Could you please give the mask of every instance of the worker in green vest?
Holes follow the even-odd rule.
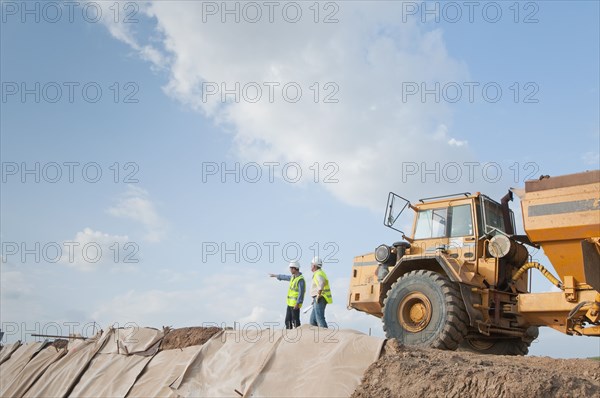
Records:
[[[275,274],[269,274],[270,277],[275,277],[279,280],[290,281],[287,296],[287,307],[285,321],[286,329],[292,329],[300,326],[300,311],[304,298],[306,288],[305,287],[305,281],[300,269],[300,265],[298,261],[292,261],[289,265],[291,275]]]
[[[311,260],[311,268],[313,275],[311,289],[311,296],[313,299],[313,308],[310,319],[310,325],[326,328],[328,327],[325,317],[325,306],[332,303],[332,297],[329,282],[326,274],[322,269],[323,261],[317,256]]]

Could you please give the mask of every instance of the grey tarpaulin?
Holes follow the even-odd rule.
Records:
[[[139,328],[135,330],[110,329],[93,339],[69,341],[66,354],[51,346],[41,349],[42,343],[27,344],[18,348],[0,367],[0,387],[10,396],[41,397],[91,396],[114,397],[233,397],[242,395],[246,397],[349,397],[357,387],[366,368],[379,357],[384,340],[349,330],[322,329],[310,326],[304,326],[290,331],[270,329],[221,330],[204,344],[180,349],[157,351],[165,332],[149,328]]]
[[[13,353],[21,346],[21,341],[17,341],[17,342],[4,346],[0,351],[0,364],[1,364],[10,358]]]
[[[304,325],[301,328],[289,331],[281,330],[247,330],[226,331],[221,335],[216,335],[204,345],[180,379],[172,387],[183,396],[234,397],[236,390],[245,396],[264,397],[296,397],[300,396],[323,397],[349,397],[360,383],[361,378],[367,367],[379,357],[384,340],[349,330],[322,329]]]
[[[152,358],[126,397],[131,397],[150,398],[154,397],[167,398],[175,398],[179,396],[169,387],[183,372],[190,362],[200,350],[202,346],[192,346],[182,349],[173,349],[160,352]]]
[[[0,396],[5,396],[4,391],[11,385],[13,381],[24,368],[31,359],[38,351],[42,346],[42,342],[35,342],[31,343],[28,343],[19,347],[10,357],[10,358],[0,365]]]
[[[49,345],[37,353],[10,382],[6,384],[0,393],[1,397],[14,397],[12,398],[22,397],[26,391],[30,388],[47,369],[50,365],[58,360],[66,354],[66,348],[58,349],[53,346]]]
[[[83,373],[91,360],[113,334],[110,330],[97,337],[88,339],[84,341],[78,340],[69,343],[67,354],[49,367],[36,383],[26,392],[25,397],[65,397],[76,384],[79,378]]]

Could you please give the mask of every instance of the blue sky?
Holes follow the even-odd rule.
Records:
[[[343,326],[382,335],[380,321],[344,308],[353,256],[370,251],[379,244],[399,239],[381,223],[388,190],[411,199],[460,191],[481,191],[499,199],[509,187],[522,186],[526,175],[563,174],[599,168],[599,10],[597,2],[506,2],[478,2],[471,22],[463,4],[463,18],[453,23],[451,11],[440,2],[441,19],[421,21],[422,2],[321,2],[316,24],[313,2],[292,3],[303,10],[299,21],[291,24],[290,3],[277,3],[271,24],[265,7],[260,22],[251,23],[254,14],[241,14],[245,3],[239,3],[240,23],[220,9],[221,2],[95,2],[74,6],[72,22],[63,2],[1,2],[1,153],[3,165],[1,238],[3,243],[1,320],[4,329],[17,327],[11,337],[20,337],[26,329],[40,331],[48,322],[89,324],[134,323],[146,326],[283,322],[285,285],[266,277],[269,272],[287,272],[287,260],[299,247],[305,272],[315,249],[330,260],[324,267],[333,282],[334,305],[328,308],[328,319]],[[567,337],[546,329],[530,351],[536,355],[584,357],[598,348],[598,340]],[[102,254],[95,264],[78,251],[71,262],[65,254],[65,241],[102,247]],[[202,82],[248,89],[239,101],[218,94],[202,97]],[[286,84],[303,89],[299,102],[289,102],[280,89]],[[34,250],[36,242],[48,249],[37,262],[33,253],[22,258],[21,245]],[[500,88],[503,95],[494,102],[483,94],[482,87]],[[441,82],[438,95],[405,92],[416,87],[435,91],[435,82]],[[540,275],[534,276],[534,288],[541,292],[551,288]],[[234,169],[239,164],[238,174],[207,174],[213,167]],[[40,182],[31,174],[22,175],[22,166],[33,168],[38,162]],[[40,101],[31,93],[21,97],[22,84],[35,91],[38,82]],[[261,101],[250,101],[256,84],[262,89]],[[66,257],[49,262],[57,245]],[[451,176],[448,164],[459,164],[460,176]],[[22,11],[39,8],[40,21]],[[274,102],[268,102],[268,83],[274,85]],[[256,164],[260,165],[261,178],[252,183]],[[298,182],[292,183],[296,167],[303,172]],[[97,86],[103,91],[97,102],[92,102]],[[491,22],[498,7],[503,13],[496,23]],[[99,6],[103,19],[91,23]],[[58,163],[63,176],[52,181]],[[274,179],[270,181],[267,163],[273,165]],[[473,179],[464,163],[474,164]],[[14,243],[20,252],[6,255]],[[468,87],[474,87],[472,102],[468,97]],[[52,103],[58,86],[62,96]],[[57,8],[63,15],[52,23]],[[326,16],[338,22],[323,23]]]

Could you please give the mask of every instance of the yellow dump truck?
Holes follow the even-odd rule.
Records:
[[[414,204],[394,193],[389,194],[384,224],[400,233],[402,241],[378,246],[374,252],[355,257],[352,269],[348,307],[382,318],[384,330],[388,338],[397,338],[403,344],[452,350],[459,348],[483,353],[509,355],[526,355],[531,342],[538,336],[538,326],[548,326],[570,335],[600,336],[600,170],[554,177],[543,176],[538,180],[526,181],[524,190],[511,190],[498,202],[480,193],[467,193],[423,199]],[[529,273],[539,271],[556,287],[552,293],[530,293]],[[508,207],[514,193],[520,197],[525,235],[516,234],[513,211]],[[411,235],[407,236],[399,226],[400,214],[408,209],[415,212]],[[542,248],[558,275],[554,275],[531,256]]]

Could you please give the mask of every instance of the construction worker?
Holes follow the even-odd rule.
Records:
[[[292,261],[289,265],[291,275],[275,274],[269,274],[270,277],[275,277],[279,280],[290,281],[287,296],[287,307],[285,321],[286,329],[292,329],[300,326],[300,309],[304,300],[305,290],[305,281],[300,269],[300,265],[298,261]]]
[[[310,319],[310,325],[326,328],[328,327],[325,318],[325,306],[332,303],[332,296],[328,279],[325,273],[322,269],[323,261],[317,256],[311,260],[311,268],[313,275],[311,289],[311,296],[313,299],[313,308]]]

